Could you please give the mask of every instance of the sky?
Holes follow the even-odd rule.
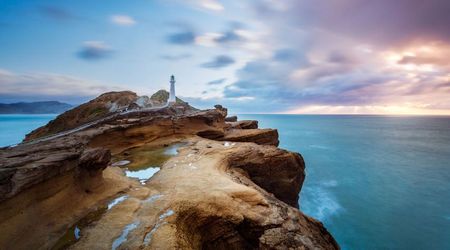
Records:
[[[0,102],[57,100],[77,105],[108,91],[132,90],[139,95],[150,95],[160,89],[168,89],[170,75],[175,74],[177,96],[200,108],[210,108],[216,104],[223,104],[232,113],[335,114],[401,114],[450,115],[450,0],[379,0],[375,1],[353,0],[249,0],[232,1],[212,0],[114,0],[104,1],[96,0],[58,1],[40,0],[0,1]]]

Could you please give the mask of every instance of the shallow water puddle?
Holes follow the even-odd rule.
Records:
[[[155,174],[159,171],[161,166],[169,159],[173,156],[178,154],[177,150],[182,146],[186,145],[186,143],[176,143],[167,147],[159,148],[144,146],[128,150],[118,155],[115,159],[122,159],[115,162],[116,166],[121,166],[126,168],[125,174],[129,177],[133,178],[137,178],[143,184]],[[125,162],[128,164],[123,164]],[[122,163],[123,165],[118,164]]]
[[[159,217],[160,220],[166,219],[165,218],[170,216],[174,214],[174,211],[170,209],[168,210],[161,215]]]
[[[111,164],[111,166],[124,166],[130,164],[131,162],[127,160],[120,160],[122,161],[113,162],[115,163]]]
[[[156,231],[157,229],[163,225],[167,224],[167,222],[163,221],[166,218],[174,214],[174,211],[171,209],[169,209],[161,215],[159,216],[159,220],[152,229],[152,230],[145,235],[144,240],[144,245],[147,246],[148,246],[151,241],[153,235]]]
[[[141,170],[136,171],[132,171],[126,170],[125,172],[126,176],[133,178],[137,178],[142,183],[140,184],[145,184],[146,181],[150,178],[161,169],[158,167],[149,167],[149,168]]]
[[[77,242],[82,236],[82,231],[88,227],[93,223],[99,220],[106,212],[127,199],[129,195],[123,195],[113,200],[106,205],[98,208],[96,210],[89,213],[84,217],[67,230],[66,232],[51,249],[57,250],[62,249],[66,249]]]
[[[153,235],[156,231],[157,229],[163,225],[167,224],[167,222],[162,222],[164,223],[157,223],[150,232],[145,235],[144,240],[144,245],[147,246],[148,246],[151,241]]]
[[[113,250],[117,249],[121,244],[127,240],[127,237],[130,232],[137,228],[140,223],[141,222],[134,222],[132,223],[127,225],[123,230],[121,235],[117,238],[114,241],[111,248]]]
[[[102,216],[108,210],[108,206],[102,206],[96,210],[89,213],[66,231],[66,232],[58,241],[52,248],[52,249],[57,250],[62,249],[66,249],[77,242],[82,236],[82,230],[92,223],[99,220]]]
[[[223,143],[224,147],[231,147],[235,145],[237,143],[232,142],[234,143],[231,143],[227,141]]]
[[[107,210],[109,210],[113,208],[115,206],[126,200],[128,197],[128,195],[124,195],[122,196],[121,196],[115,199],[108,204]]]
[[[156,194],[154,195],[153,195],[144,200],[144,202],[151,203],[156,200],[164,196],[165,195],[160,194]]]

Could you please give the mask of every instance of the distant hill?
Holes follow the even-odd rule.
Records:
[[[66,103],[62,103],[57,101],[45,101],[41,102],[23,102],[7,104],[0,104],[0,114],[58,114],[66,111],[72,107],[72,105]]]

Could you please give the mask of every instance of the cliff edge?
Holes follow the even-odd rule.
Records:
[[[208,110],[193,110],[182,104],[159,109],[119,114],[112,119],[105,120],[85,129],[51,139],[20,144],[16,147],[0,149],[0,248],[28,249],[32,248],[75,249],[340,249],[333,237],[320,222],[303,214],[298,208],[299,195],[305,176],[305,166],[302,155],[277,148],[279,135],[275,129],[258,129],[257,121],[226,121],[227,110],[221,106]],[[126,104],[140,99],[134,93],[128,92],[116,98]],[[68,121],[68,114],[62,114],[58,119]],[[144,179],[140,174],[149,173]]]

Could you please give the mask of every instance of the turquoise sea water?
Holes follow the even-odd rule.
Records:
[[[343,249],[450,249],[450,117],[405,117],[371,116],[305,116],[283,115],[239,115],[240,119],[258,119],[261,127],[277,128],[280,136],[280,147],[300,152],[306,160],[307,175],[300,197],[301,210],[323,222],[327,228],[334,236]]]
[[[280,135],[280,147],[300,152],[305,159],[307,167],[307,176],[301,193],[300,202],[301,209],[307,214],[321,220],[336,239],[343,249],[450,249],[450,117],[342,116],[261,115],[239,115],[240,119],[258,119],[261,127],[277,128]],[[25,134],[49,121],[56,115],[0,115],[0,147],[22,141]]]
[[[0,114],[0,147],[15,144],[21,142],[24,138],[26,134],[37,128],[46,124],[56,116],[55,114],[24,115],[22,114]]]

